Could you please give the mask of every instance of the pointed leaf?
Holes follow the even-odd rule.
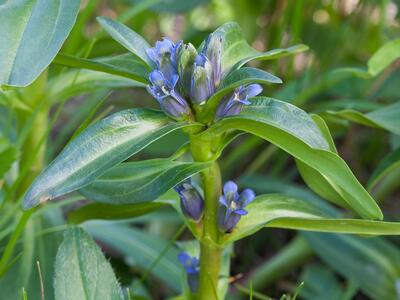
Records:
[[[204,169],[210,166],[210,163],[181,162],[169,159],[155,159],[143,161],[123,163],[113,168],[87,186],[80,190],[80,193],[89,199],[94,201],[112,204],[129,204],[152,201],[158,198],[179,183]]]
[[[355,219],[333,218],[308,202],[303,200],[284,195],[274,194],[257,196],[246,208],[248,214],[243,216],[231,234],[226,235],[220,239],[220,243],[229,243],[250,235],[264,227],[281,228],[311,231],[371,235],[400,235],[400,223],[396,222],[389,222]]]
[[[147,78],[147,73],[146,68],[143,64],[135,62],[134,60],[129,60],[126,56],[122,56],[115,58],[94,60],[76,57],[68,55],[62,54],[58,54],[52,63],[74,68],[85,69],[102,72],[110,74],[125,77],[137,81],[141,83],[148,83]]]
[[[313,121],[305,112],[294,106],[288,103],[265,97],[257,97],[252,99],[252,105],[245,106],[241,114],[237,116],[226,117],[212,126],[205,134],[223,133],[229,130],[241,130],[252,133],[267,140],[281,148],[302,162],[308,165],[322,174],[334,189],[343,196],[349,206],[361,216],[365,218],[382,219],[382,214],[378,206],[368,193],[356,179],[347,165],[338,155],[330,150],[328,143],[319,129]]]
[[[400,148],[398,148],[386,156],[385,156],[374,171],[370,178],[368,182],[368,186],[369,190],[373,189],[385,176],[392,172],[395,172],[400,170]]]
[[[304,51],[308,49],[308,47],[304,45],[299,45],[284,49],[276,49],[265,52],[259,52],[250,46],[247,42],[239,25],[234,22],[229,22],[218,28],[214,33],[221,36],[223,43],[221,63],[222,65],[222,73],[226,75],[232,68],[237,69],[253,59],[260,60],[276,59],[285,56]]]
[[[90,126],[68,144],[58,156],[35,180],[25,195],[23,205],[24,210],[30,208],[40,203],[79,189],[88,184],[114,166],[120,163],[156,140],[169,133],[186,126],[194,126],[183,122],[174,122],[163,113],[159,111],[144,109],[129,109],[114,114]]]
[[[110,220],[129,219],[147,214],[152,212],[168,204],[161,202],[150,202],[148,203],[142,203],[127,205],[113,205],[101,203],[91,203],[78,208],[78,209],[71,212],[68,216],[68,221],[73,224],[78,224],[90,220],[97,219],[106,220]]]
[[[19,1],[8,1],[0,6],[0,85],[21,86],[26,86],[36,79],[50,63],[60,49],[72,28],[76,19],[80,5],[80,0],[56,0],[52,1],[34,0],[23,0]]]
[[[366,126],[385,129],[394,133],[400,136],[400,101],[371,112],[367,113],[362,113],[358,111],[352,109],[348,109],[339,111],[328,111],[329,114],[343,118]]]
[[[146,40],[138,34],[128,27],[121,23],[106,17],[98,17],[97,20],[104,29],[109,33],[111,37],[142,60],[149,66],[154,66],[154,64],[147,55],[146,50],[151,47]]]
[[[72,300],[80,299],[85,300],[93,299],[116,300],[123,300],[122,291],[110,265],[99,248],[88,234],[81,229],[75,227],[67,230],[64,235],[64,239],[57,253],[55,268],[54,283],[55,299]]]

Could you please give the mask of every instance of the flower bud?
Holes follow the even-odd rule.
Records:
[[[215,87],[218,87],[221,79],[221,69],[222,49],[222,45],[223,39],[221,35],[217,33],[212,33],[214,34],[210,34],[206,42],[205,46],[204,51],[207,57],[211,63],[213,71],[213,79]]]
[[[190,93],[191,81],[191,77],[193,72],[195,59],[197,54],[196,48],[190,43],[183,45],[180,50],[177,64],[178,72],[183,90],[185,95],[189,95]]]
[[[194,186],[188,182],[183,183],[178,185],[174,188],[178,193],[180,197],[180,202],[182,211],[186,217],[190,218],[196,222],[200,222],[203,212],[204,202],[202,197]]]
[[[151,84],[147,88],[148,92],[158,101],[163,111],[169,116],[177,120],[181,120],[186,119],[191,115],[191,111],[189,106],[185,99],[177,92],[175,91],[175,87],[177,83],[178,79],[178,75],[173,75],[168,80],[161,71],[157,70],[153,70],[149,76],[149,80]]]
[[[195,59],[193,73],[191,81],[191,100],[198,104],[204,104],[207,99],[213,94],[215,90],[215,86],[213,80],[213,72],[211,64],[207,57],[203,54],[198,54]]]

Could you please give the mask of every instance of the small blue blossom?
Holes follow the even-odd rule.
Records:
[[[202,53],[199,53],[195,58],[194,63],[194,67],[191,82],[191,100],[198,104],[204,104],[207,99],[215,92],[215,85],[213,79],[213,69],[211,64],[208,58]]]
[[[183,119],[190,115],[191,111],[189,106],[185,99],[175,90],[179,78],[177,74],[168,79],[160,70],[154,70],[150,73],[149,78],[150,84],[147,88],[148,92],[158,101],[162,109],[171,117],[175,119]]]
[[[218,211],[218,223],[220,231],[224,233],[230,233],[239,221],[242,216],[247,215],[245,208],[255,197],[254,191],[250,189],[245,189],[239,195],[237,185],[233,181],[229,181],[224,184],[223,191],[223,195],[220,196],[219,203],[220,205]]]
[[[249,84],[251,85],[240,86],[234,90],[234,92],[229,98],[225,98],[220,104],[217,110],[216,118],[219,119],[225,116],[236,115],[240,113],[242,109],[243,105],[248,105],[251,103],[248,99],[256,96],[262,92],[262,87],[258,84]]]
[[[146,52],[150,59],[155,63],[157,67],[164,75],[168,79],[172,78],[172,76],[177,74],[177,58],[179,50],[182,44],[182,40],[175,44],[167,38],[163,38],[161,41],[157,41],[154,47],[147,49]]]
[[[202,197],[195,187],[188,181],[186,181],[177,185],[174,189],[179,194],[180,198],[180,203],[182,211],[186,216],[196,222],[200,222],[203,212],[204,202]]]
[[[185,252],[182,252],[178,254],[178,259],[179,261],[183,266],[186,272],[187,276],[188,284],[191,291],[191,292],[195,292],[198,290],[199,280],[199,274],[200,266],[199,259],[195,257],[191,257],[190,255]]]

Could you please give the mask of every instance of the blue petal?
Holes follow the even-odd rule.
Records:
[[[258,95],[262,92],[263,88],[258,84],[251,84],[245,87],[245,93],[246,93],[248,98],[254,97]]]
[[[244,207],[250,203],[252,201],[253,201],[256,196],[255,192],[251,189],[246,189],[244,190],[243,190],[240,196],[240,198],[243,204],[243,208]]]
[[[243,209],[237,209],[233,211],[233,213],[243,216],[243,215],[247,215],[248,211],[247,213],[247,210]]]
[[[187,266],[190,261],[191,257],[185,252],[180,252],[178,255],[178,259],[181,264],[185,267]]]
[[[227,202],[225,197],[222,195],[221,195],[219,199],[219,203],[224,206],[228,208],[229,206]]]

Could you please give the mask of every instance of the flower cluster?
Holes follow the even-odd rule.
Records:
[[[191,257],[190,255],[185,252],[182,252],[178,254],[178,259],[186,271],[189,288],[190,288],[191,292],[196,292],[198,289],[199,280],[198,279],[200,266],[199,261],[199,259],[195,257]]]
[[[220,205],[218,211],[218,223],[220,231],[224,233],[230,233],[239,221],[241,217],[249,213],[244,209],[255,197],[254,191],[250,189],[244,189],[239,195],[238,191],[238,187],[233,181],[229,181],[224,184],[223,191],[223,195],[220,196],[219,203]]]
[[[166,38],[156,42],[155,47],[147,49],[147,54],[151,60],[155,63],[156,67],[149,75],[149,84],[147,88],[149,92],[159,103],[164,112],[171,117],[177,120],[192,119],[194,116],[193,110],[195,106],[203,106],[211,96],[215,93],[219,86],[222,79],[222,59],[223,39],[219,34],[213,33],[208,38],[201,50],[199,53],[191,43],[185,44],[181,41],[174,43],[170,40]],[[239,113],[244,105],[249,105],[248,98],[258,95],[262,90],[261,86],[257,84],[249,84],[251,85],[241,86],[236,89],[232,95],[227,97],[221,101],[215,118],[219,119],[225,116],[234,115]]]

